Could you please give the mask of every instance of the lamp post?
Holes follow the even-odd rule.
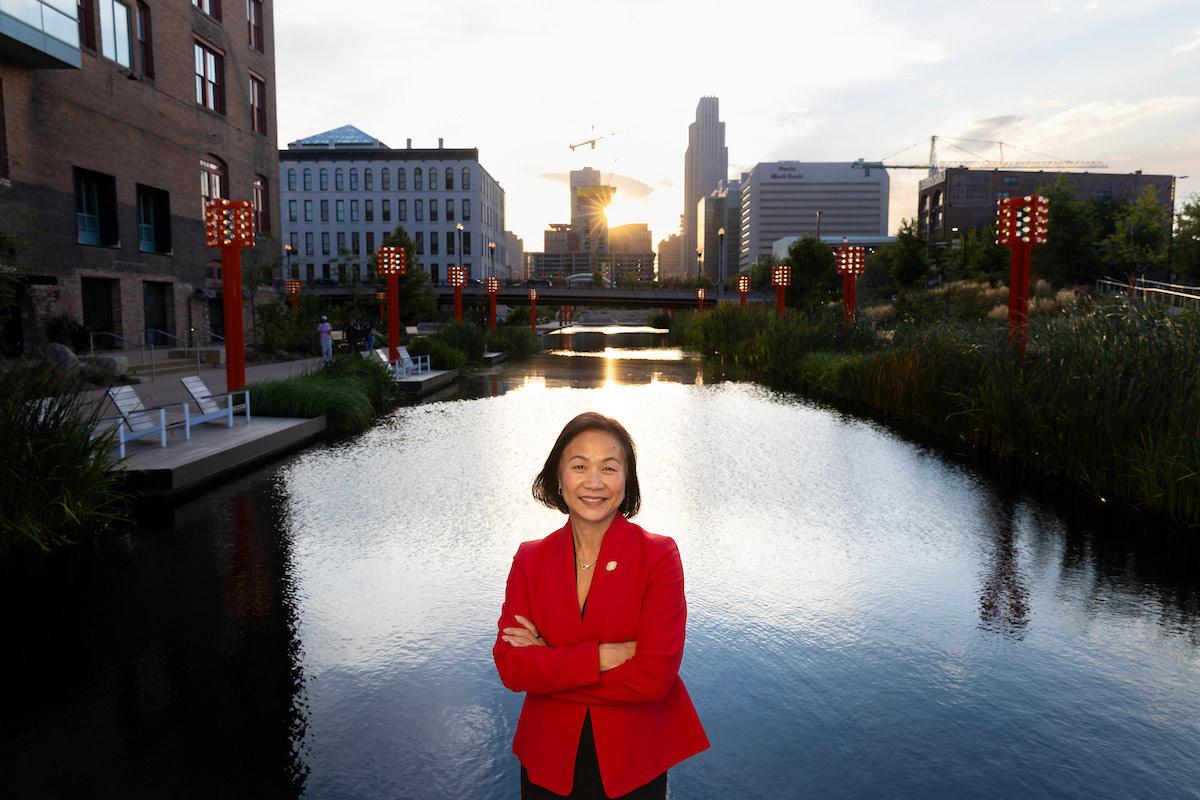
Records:
[[[702,249],[697,247],[696,252],[697,281],[699,283],[700,278],[701,274],[701,265]]]
[[[495,255],[496,243],[493,241],[488,243],[490,260],[490,275],[495,277]]]
[[[698,310],[703,311],[705,297],[706,293],[705,289],[701,287],[697,287],[696,292],[698,303]]]
[[[737,288],[740,295],[740,306],[745,306],[747,303],[747,294],[750,288],[750,277],[745,275],[737,277]]]
[[[398,348],[400,324],[398,304],[398,276],[406,273],[406,249],[397,247],[385,246],[379,248],[377,255],[377,267],[379,272],[386,276],[387,286],[386,292],[388,301],[388,339],[389,361],[395,362],[399,357]]]
[[[821,238],[821,219],[822,211],[818,210],[816,212],[816,235],[818,240],[822,239]]]
[[[528,294],[531,306],[531,324],[533,332],[536,334],[537,330],[536,313],[536,303],[538,294],[536,289],[532,288],[528,290]]]
[[[772,283],[776,286],[777,292],[777,311],[779,316],[783,316],[785,312],[785,288],[790,285],[791,277],[791,267],[787,265],[777,265],[772,268]]]
[[[837,249],[837,271],[842,274],[844,279],[843,298],[844,313],[843,322],[848,326],[853,323],[856,313],[856,284],[857,276],[865,270],[865,247],[859,246],[842,246]]]
[[[725,285],[724,258],[725,254],[724,243],[725,229],[722,227],[718,229],[718,240],[719,244],[718,253],[718,304],[724,301]]]
[[[1047,240],[1048,199],[1041,196],[1027,196],[1023,198],[1001,198],[998,202],[997,229],[996,244],[1009,247],[1011,251],[1011,264],[1008,311],[1009,344],[1017,354],[1024,358],[1026,351],[1031,248],[1045,244]]]
[[[288,277],[292,277],[291,266],[292,246],[288,244],[284,246]]]
[[[499,278],[495,276],[490,276],[485,279],[485,287],[489,297],[490,312],[489,317],[489,325],[491,331],[495,331],[497,327],[497,296],[500,286]]]
[[[463,232],[464,229],[462,224],[458,223],[456,227],[458,239],[458,266],[461,272],[462,268]],[[464,282],[465,280],[465,274],[464,276]]]
[[[454,288],[455,322],[457,323],[462,321],[462,288],[466,281],[465,272],[462,266],[452,266],[448,268],[448,282]]]
[[[242,318],[241,248],[254,247],[253,213],[252,204],[247,201],[231,201],[220,198],[215,198],[207,202],[205,214],[207,246],[220,248],[222,267],[222,291],[225,326],[226,374],[226,391],[236,391],[245,388],[244,332]]]

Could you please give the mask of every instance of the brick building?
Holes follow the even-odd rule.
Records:
[[[47,322],[63,315],[92,329],[143,343],[153,329],[186,339],[192,327],[222,332],[219,253],[205,246],[203,203],[209,195],[255,202],[259,249],[273,259],[278,247],[262,237],[279,230],[277,171],[272,0],[75,0],[30,0],[41,12],[18,20],[3,12],[0,31],[0,230],[19,243],[7,253],[25,274],[5,335],[5,349],[29,351],[47,341]],[[151,334],[161,344],[169,338]]]
[[[918,195],[920,234],[933,240],[951,238],[954,227],[963,230],[986,227],[996,222],[998,199],[1005,197],[1024,197],[1056,183],[1058,172],[1004,170],[975,170],[958,167],[942,169],[920,181]],[[1160,204],[1169,214],[1173,208],[1175,177],[1166,175],[1144,175],[1139,171],[1132,173],[1065,173],[1077,199],[1086,201],[1111,200],[1134,201],[1147,185],[1154,187]]]

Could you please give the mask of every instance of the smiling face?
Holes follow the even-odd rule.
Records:
[[[560,463],[558,477],[563,499],[568,507],[574,529],[581,533],[603,533],[619,510],[625,498],[626,467],[623,449],[616,437],[604,431],[588,430],[573,438],[564,450]]]

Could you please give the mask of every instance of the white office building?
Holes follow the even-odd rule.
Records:
[[[774,242],[790,236],[801,236],[812,231],[824,239],[886,236],[888,229],[889,178],[884,170],[872,169],[868,175],[866,170],[853,168],[849,162],[814,162],[783,161],[757,164],[749,173],[743,174],[741,185],[741,217],[739,269],[747,269],[762,256],[771,256]]]
[[[280,150],[281,221],[285,277],[298,277],[308,282],[337,279],[340,264],[347,263],[360,280],[369,281],[368,262],[386,236],[401,225],[415,244],[417,260],[435,282],[446,281],[447,267],[461,264],[472,279],[503,275],[508,264],[504,189],[479,163],[478,148],[443,148],[413,148],[411,138],[404,149],[393,149],[350,125],[290,143],[287,150]]]

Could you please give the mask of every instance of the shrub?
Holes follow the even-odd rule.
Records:
[[[128,521],[123,517],[128,498],[122,487],[123,475],[119,465],[107,459],[115,438],[115,428],[96,433],[98,405],[84,402],[79,381],[39,364],[20,363],[0,372],[0,508],[0,552],[46,550],[53,546],[74,542],[109,525]]]
[[[408,348],[411,355],[430,355],[430,368],[443,370],[460,369],[467,363],[467,356],[462,352],[440,340],[432,337],[420,337],[412,340]]]
[[[528,327],[503,326],[488,334],[487,345],[489,349],[503,352],[512,357],[526,356],[538,352],[539,344],[536,334]]]
[[[374,416],[387,408],[392,384],[385,367],[379,362],[353,356],[337,359],[316,372],[290,379],[254,384],[250,392],[252,413],[261,415],[326,417],[326,432],[331,435],[345,435],[365,430]]]
[[[482,363],[487,341],[487,333],[483,328],[469,323],[453,323],[440,326],[435,338],[452,348],[457,350],[464,354],[469,363]]]

